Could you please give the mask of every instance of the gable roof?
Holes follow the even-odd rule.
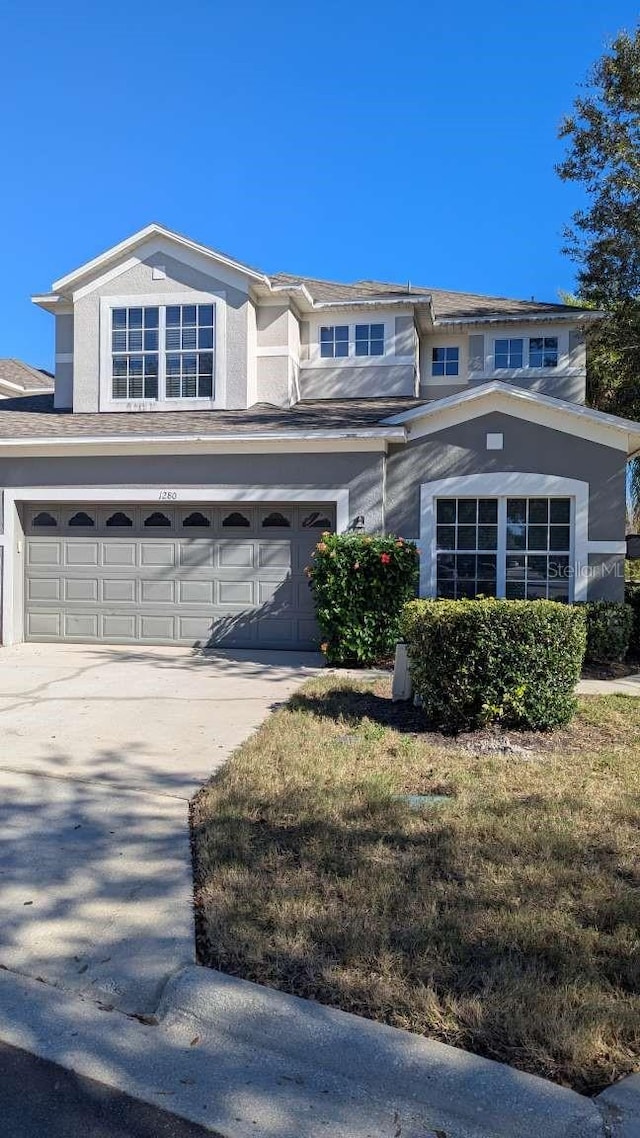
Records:
[[[134,253],[137,248],[153,239],[163,239],[191,253],[197,254],[258,282],[265,283],[267,279],[262,272],[210,247],[201,244],[158,223],[151,223],[130,236],[64,276],[53,282],[52,288],[54,293],[65,293],[71,291],[86,277],[90,277],[107,269],[110,264]]]
[[[409,439],[422,437],[497,410],[512,416],[625,451],[630,456],[640,451],[640,422],[596,410],[586,406],[520,387],[508,382],[493,380],[466,389],[453,395],[430,401],[391,415],[383,421],[389,425],[401,425],[407,428]]]
[[[54,379],[51,373],[33,367],[15,358],[0,358],[0,395],[6,394],[9,398],[37,392],[52,392],[54,388]]]

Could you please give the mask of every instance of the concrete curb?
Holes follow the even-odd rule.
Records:
[[[421,1125],[463,1138],[540,1138],[585,1138],[605,1135],[602,1116],[592,1101],[570,1090],[503,1065],[410,1033],[197,966],[183,968],[167,985],[157,1013],[163,1024],[185,1021],[199,1024],[207,1040],[218,1034],[234,1038],[272,1058],[286,1058],[307,1068],[310,1090],[330,1074],[363,1088],[367,1102],[385,1101],[400,1119],[411,1120],[410,1128],[401,1134],[423,1133],[412,1129],[419,1115]]]
[[[593,1101],[549,1082],[438,1043],[197,966],[187,966],[168,981],[158,1011],[159,1023],[147,1024],[73,994],[0,970],[0,1039],[202,1125],[224,1138],[441,1138],[638,1138],[634,1076]]]

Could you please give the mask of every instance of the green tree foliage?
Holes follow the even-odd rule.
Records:
[[[566,251],[578,264],[578,303],[603,309],[606,318],[592,327],[588,334],[587,402],[598,409],[640,420],[640,27],[632,33],[620,33],[590,72],[582,94],[575,100],[573,111],[561,124],[560,137],[568,142],[566,156],[557,168],[561,179],[581,184],[587,197],[585,207],[576,211],[566,232]],[[637,519],[640,508],[640,464],[636,459],[631,466],[629,484],[632,506]]]

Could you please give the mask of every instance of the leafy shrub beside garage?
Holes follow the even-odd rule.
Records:
[[[623,661],[627,654],[634,625],[634,609],[627,603],[601,600],[589,602],[585,605],[586,615],[586,649],[585,662],[589,664],[598,664]]]
[[[401,634],[407,645],[414,690],[420,698],[431,726],[449,731],[473,729],[495,723],[514,728],[544,730],[568,723],[576,707],[574,689],[581,671],[586,641],[586,615],[583,606],[573,606],[547,601],[490,600],[424,600],[409,602],[401,615]]]
[[[416,595],[419,571],[418,551],[414,542],[391,536],[323,533],[314,551],[312,565],[306,569],[313,593],[317,619],[323,638],[322,649],[329,663],[335,665],[355,664],[366,666],[393,654],[399,633],[399,620],[404,604]]]

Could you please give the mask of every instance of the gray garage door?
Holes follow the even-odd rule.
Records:
[[[211,507],[202,504],[170,505],[165,503],[138,505],[45,504],[26,508],[25,636],[26,640],[201,645],[218,644],[230,647],[316,647],[318,640],[311,595],[304,569],[322,530],[335,528],[334,508],[319,504],[233,504]]]

